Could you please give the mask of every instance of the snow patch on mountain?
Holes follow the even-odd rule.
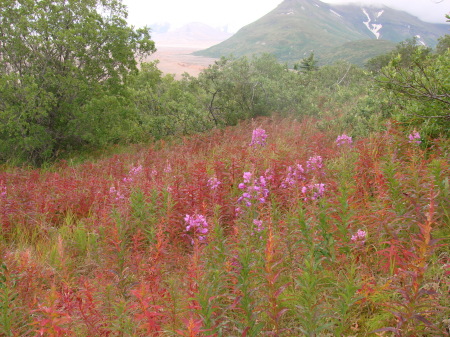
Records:
[[[420,35],[415,35],[416,39],[417,37],[417,42],[422,45],[425,46],[426,46],[426,44],[424,40],[422,39]]]
[[[330,12],[334,14],[339,17],[342,17],[340,14],[331,9],[330,8]]]
[[[382,28],[382,24],[370,23],[373,21],[372,20],[368,12],[363,8],[362,9],[363,13],[365,14],[368,20],[363,22],[368,29],[375,35],[378,40],[381,36],[380,31]],[[377,18],[381,15],[383,14],[381,10],[381,14],[379,11],[377,14]]]

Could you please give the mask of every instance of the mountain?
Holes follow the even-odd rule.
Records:
[[[343,17],[346,21],[351,23],[356,29],[364,33],[371,38],[389,40],[397,43],[413,37],[417,38],[419,43],[432,47],[436,46],[437,40],[440,36],[450,33],[450,25],[446,24],[436,24],[424,22],[417,18],[403,11],[395,10],[384,6],[378,7],[373,6],[365,7],[350,5],[336,5],[334,8],[335,12]]]
[[[336,55],[353,63],[361,65],[371,57],[387,52],[395,47],[396,43],[415,36],[422,43],[433,47],[437,42],[437,38],[449,32],[450,25],[426,23],[405,12],[391,9],[386,7],[362,7],[358,5],[330,5],[317,0],[285,0],[273,10],[258,20],[244,27],[228,39],[212,47],[193,53],[197,55],[213,57],[227,56],[231,54],[235,56],[251,55],[261,53],[273,53],[279,60],[292,64],[307,56],[313,51],[321,64],[327,63],[337,60]]]

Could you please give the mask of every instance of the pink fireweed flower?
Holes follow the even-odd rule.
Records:
[[[136,175],[141,172],[143,168],[142,165],[140,165],[135,167],[134,167],[130,169],[129,174],[130,175]]]
[[[304,174],[305,170],[304,170],[302,165],[298,164],[294,166],[288,166],[287,171],[287,175],[281,185],[282,188],[288,188],[288,187],[296,185],[299,181],[301,181],[305,179]]]
[[[307,162],[306,165],[308,171],[317,171],[323,168],[323,161],[321,156],[317,155],[316,156],[310,157]]]
[[[254,225],[256,226],[254,230],[259,233],[260,232],[264,230],[264,227],[262,225],[262,220],[254,219],[253,222]]]
[[[352,137],[349,136],[345,134],[341,134],[343,135],[338,136],[336,140],[336,142],[337,146],[341,146],[347,144],[352,144]]]
[[[206,235],[209,231],[208,226],[209,228],[209,226],[206,219],[203,215],[195,214],[193,215],[186,215],[184,218],[186,224],[186,228],[184,229],[188,232],[191,231],[198,236],[199,241],[203,241],[206,239]]]
[[[141,165],[138,166],[134,167],[133,166],[130,170],[127,177],[123,178],[123,182],[127,182],[125,183],[131,182],[133,181],[133,177],[139,174],[142,170],[143,169]]]
[[[258,178],[251,181],[251,176],[252,176],[250,172],[245,172],[243,178],[244,176],[244,183],[241,183],[238,185],[239,189],[246,191],[242,195],[238,200],[238,202],[245,202],[246,206],[249,207],[252,205],[252,200],[257,200],[261,203],[265,203],[266,199],[269,195],[269,191],[267,187],[267,182],[265,177],[261,176]]]
[[[3,185],[0,185],[0,197],[5,197],[7,194],[7,187]]]
[[[364,244],[366,239],[367,235],[366,231],[359,229],[355,235],[352,235],[351,240],[352,242],[357,243]]]
[[[268,136],[267,135],[265,130],[261,128],[256,128],[258,129],[254,129],[252,135],[252,140],[250,144],[250,146],[258,146],[256,145],[265,146],[266,144],[266,140]]]
[[[245,183],[250,183],[252,175],[252,173],[250,172],[244,172],[243,176],[244,182]]]
[[[113,186],[113,187],[110,188],[109,193],[114,196],[114,197],[116,201],[121,200],[125,198],[125,196]]]
[[[218,188],[221,183],[216,177],[213,177],[208,180],[207,185],[211,188],[209,189],[214,190]]]
[[[319,184],[314,184],[311,189],[313,190],[313,195],[312,199],[315,200],[320,198],[323,197],[323,196],[325,192],[325,184],[321,183],[317,183]]]
[[[408,136],[409,140],[409,143],[415,143],[420,144],[421,142],[421,137],[419,133],[415,130]]]
[[[170,163],[167,161],[166,167],[164,168],[164,172],[167,173],[168,173],[172,172],[172,168]]]
[[[323,197],[325,192],[325,184],[321,183],[316,183],[318,184],[312,184],[306,185],[302,187],[301,191],[304,196],[303,200],[306,201],[310,200],[309,199],[308,197],[309,195],[311,200],[315,200],[319,199]]]

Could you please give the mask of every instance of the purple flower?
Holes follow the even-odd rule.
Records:
[[[170,163],[168,160],[165,169],[164,167],[164,172],[166,173],[170,173],[172,172],[172,168]]]
[[[421,137],[419,133],[415,130],[408,136],[409,140],[409,143],[415,143],[420,144],[421,142]]]
[[[210,189],[214,190],[218,188],[221,183],[216,177],[213,177],[209,179],[207,183],[210,188]]]
[[[123,182],[128,183],[133,181],[133,176],[135,176],[139,174],[142,170],[143,169],[141,165],[134,167],[132,167],[128,173],[128,176],[123,178]]]
[[[206,237],[205,236],[209,231],[208,226],[209,228],[209,226],[206,219],[203,215],[195,214],[193,215],[186,215],[184,218],[186,225],[185,231],[192,231],[195,235],[196,233],[199,240],[200,241],[204,241]],[[201,233],[203,235],[197,235]]]
[[[269,194],[269,191],[267,187],[267,181],[265,177],[261,175],[258,179],[251,180],[252,174],[249,172],[245,172],[243,176],[245,182],[238,185],[239,189],[244,190],[244,191],[241,197],[239,197],[238,202],[244,202],[249,208],[252,204],[252,200],[257,200],[261,203],[265,203],[266,199]]]
[[[352,137],[349,136],[345,134],[341,134],[343,135],[338,136],[336,140],[337,147],[338,146],[344,145],[347,144],[352,144]]]
[[[5,185],[1,184],[0,185],[0,197],[5,197],[7,194],[7,187]]]
[[[244,183],[250,183],[252,175],[252,173],[250,172],[244,172],[243,176],[244,180]]]
[[[305,179],[304,174],[303,176],[304,171],[303,166],[299,164],[295,165],[297,166],[291,167],[293,166],[288,166],[287,171],[287,175],[282,184],[281,185],[282,188],[286,188],[294,185],[298,182]]]
[[[111,193],[109,194],[115,195],[115,199],[116,201],[121,200],[125,198],[125,196],[113,186],[114,187],[111,187],[109,191]]]
[[[261,128],[256,128],[258,129],[254,129],[252,135],[252,140],[250,144],[250,146],[257,146],[255,145],[265,146],[266,144],[267,135],[265,130]]]
[[[304,195],[306,195],[310,191],[309,196],[312,192],[312,194],[311,200],[316,200],[322,198],[325,192],[325,184],[321,183],[316,183],[318,184],[311,184],[303,186],[301,190]],[[308,200],[308,196],[304,196],[304,201]]]
[[[321,156],[317,155],[316,156],[310,157],[307,162],[306,165],[308,170],[310,171],[314,171],[319,170],[323,168],[323,161]]]
[[[264,228],[262,225],[262,220],[255,219],[254,218],[253,223],[256,227],[255,230],[256,232],[260,232],[265,229]]]
[[[314,192],[312,199],[315,200],[322,197],[324,195],[325,189],[325,184],[321,183],[317,183],[319,184],[314,184],[312,190],[313,188]]]
[[[367,238],[367,233],[363,230],[359,229],[355,235],[352,235],[351,240],[352,242],[357,243],[364,244],[365,242],[366,236]]]
[[[129,172],[129,175],[135,175],[141,172],[143,168],[142,169],[142,165],[139,165],[139,166],[131,168]]]

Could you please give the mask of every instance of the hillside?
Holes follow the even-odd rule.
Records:
[[[369,138],[353,139],[334,130],[321,131],[316,120],[260,119],[235,127],[183,139],[172,145],[162,142],[147,146],[128,148],[121,154],[80,165],[63,163],[46,170],[18,169],[0,173],[0,255],[0,291],[4,315],[0,315],[0,336],[207,336],[287,336],[319,335],[363,337],[378,329],[399,329],[407,335],[424,336],[444,336],[448,317],[450,276],[448,205],[449,158],[441,157],[446,144],[437,141],[428,154],[415,142],[408,141],[408,132],[393,128]],[[408,315],[426,315],[426,319],[400,320]]]
[[[337,58],[331,55],[336,52],[341,58],[361,65],[369,58],[389,51],[395,44],[408,38],[417,37],[422,43],[432,46],[436,44],[438,37],[448,32],[449,25],[426,23],[407,13],[386,8],[364,8],[354,5],[348,5],[332,6],[317,0],[285,0],[276,8],[265,16],[243,28],[230,38],[210,48],[196,52],[195,55],[214,57],[226,56],[231,54],[235,56],[250,55],[261,53],[272,53],[280,60],[291,64],[308,55],[313,51],[322,64]],[[349,43],[360,40],[370,40],[360,43]],[[392,42],[379,43],[378,39]]]

